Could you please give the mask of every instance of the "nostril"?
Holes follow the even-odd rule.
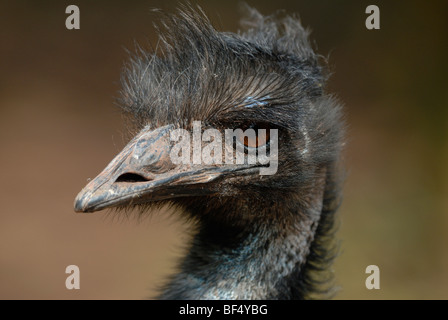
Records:
[[[149,179],[148,179],[138,174],[132,173],[127,173],[120,175],[116,180],[115,182],[146,182],[151,180]]]

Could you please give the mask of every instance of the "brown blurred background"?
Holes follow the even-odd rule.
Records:
[[[151,297],[155,289],[172,270],[186,237],[182,223],[159,213],[142,221],[111,216],[101,212],[89,215],[74,214],[73,199],[89,179],[93,178],[125,144],[123,135],[125,131],[119,111],[113,105],[121,68],[127,57],[124,48],[134,49],[134,41],[155,43],[157,38],[152,23],[156,17],[149,10],[154,7],[173,12],[176,1],[128,1],[1,1],[0,6],[0,171],[0,299],[141,299]],[[336,299],[448,299],[448,293],[448,114],[448,19],[448,2],[442,0],[425,2],[393,1],[354,1],[270,0],[271,1],[246,1],[267,15],[280,8],[289,13],[298,13],[304,25],[310,27],[319,53],[328,56],[333,74],[328,87],[345,105],[349,141],[346,153],[347,179],[343,206],[339,212],[340,223],[341,255],[335,262],[336,280],[341,289]],[[236,1],[199,1],[219,30],[237,31],[239,15]],[[365,27],[365,8],[370,4],[377,4],[381,11],[381,30],[368,31]],[[65,289],[65,267],[73,263],[81,268],[81,290]],[[71,4],[79,5],[81,13],[81,30],[65,29],[65,7]],[[381,290],[365,289],[365,268],[373,263],[381,269]]]

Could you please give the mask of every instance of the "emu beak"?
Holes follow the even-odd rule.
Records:
[[[169,199],[178,197],[206,195],[215,193],[211,185],[206,184],[222,176],[233,173],[242,169],[249,169],[245,166],[228,166],[176,165],[171,162],[170,155],[171,148],[170,131],[173,127],[172,124],[152,130],[146,128],[133,139],[128,144],[110,163],[100,174],[86,185],[76,197],[74,205],[75,212],[93,212],[107,208]]]

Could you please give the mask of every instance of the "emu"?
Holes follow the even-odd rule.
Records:
[[[164,16],[158,47],[150,52],[139,48],[125,66],[121,81],[122,87],[118,105],[132,120],[135,136],[104,170],[81,191],[75,200],[75,212],[92,212],[108,208],[127,208],[138,207],[142,210],[157,209],[166,204],[172,204],[181,216],[193,222],[194,231],[188,252],[178,266],[179,272],[170,278],[160,292],[159,299],[309,299],[332,291],[331,263],[335,254],[334,227],[335,213],[341,201],[341,183],[340,156],[343,143],[343,126],[341,106],[324,88],[328,77],[323,59],[313,51],[308,38],[308,33],[296,17],[280,15],[265,16],[249,7],[242,23],[246,30],[237,34],[217,31],[201,9],[184,6],[175,13]],[[248,152],[270,147],[269,131],[275,128],[278,133],[277,172],[271,175],[258,174],[265,164],[231,164],[224,162],[207,164],[173,163],[170,153],[174,145],[169,133],[176,129],[192,130],[194,121],[201,121],[203,128],[255,130],[256,136],[234,136],[232,142],[224,145],[225,150]]]

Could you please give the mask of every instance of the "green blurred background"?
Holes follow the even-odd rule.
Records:
[[[133,49],[135,43],[157,42],[150,8],[156,7],[172,12],[177,1],[128,1],[1,1],[0,6],[0,130],[1,153],[0,212],[0,299],[140,299],[152,297],[155,289],[172,271],[186,237],[184,225],[165,214],[157,214],[142,221],[99,213],[85,215],[73,213],[73,199],[89,179],[93,178],[125,144],[123,133],[125,129],[119,112],[113,105],[122,66],[127,57],[125,48]],[[345,105],[348,134],[345,162],[348,171],[343,204],[339,212],[341,253],[335,264],[336,282],[341,288],[335,299],[448,299],[448,168],[448,67],[448,1],[346,1],[278,0],[274,1],[246,1],[267,15],[279,9],[299,14],[304,25],[312,29],[312,38],[319,53],[328,57],[333,74],[328,87]],[[219,30],[237,31],[240,17],[236,1],[198,1]],[[76,264],[81,268],[81,289],[69,291],[65,287],[65,266]],[[81,13],[81,29],[69,31],[65,27],[65,7],[71,4],[79,5]],[[381,29],[369,31],[365,27],[365,8],[370,4],[377,4],[381,11]],[[365,268],[373,263],[381,269],[381,290],[367,290]]]

